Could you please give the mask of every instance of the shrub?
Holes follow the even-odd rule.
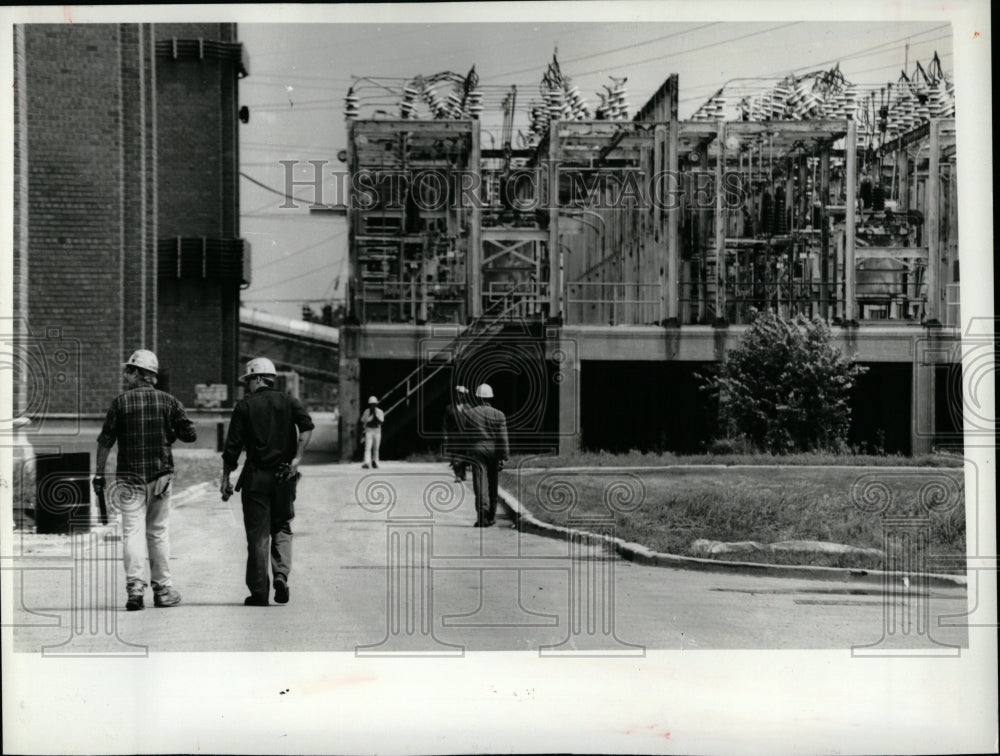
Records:
[[[762,450],[776,454],[800,451],[845,451],[851,413],[848,398],[855,379],[866,370],[844,356],[832,343],[830,330],[823,320],[785,319],[770,311],[758,312],[736,347],[728,353],[715,375],[704,377],[704,388],[718,396],[720,429],[727,436],[743,436]]]

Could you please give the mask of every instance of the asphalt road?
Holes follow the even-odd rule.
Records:
[[[115,528],[100,529],[78,541],[75,561],[68,537],[28,537],[15,546],[13,618],[16,651],[59,655],[215,651],[335,651],[371,655],[460,655],[466,652],[518,650],[544,654],[640,656],[647,649],[856,649],[855,653],[952,655],[969,641],[960,616],[968,610],[965,589],[932,587],[927,592],[885,595],[878,585],[699,572],[635,565],[578,542],[519,533],[503,516],[492,529],[475,529],[471,484],[454,484],[444,464],[385,463],[378,472],[353,465],[306,466],[297,504],[290,604],[245,608],[245,540],[238,497],[222,503],[213,483],[177,496],[171,518],[172,572],[183,601],[177,608],[155,609],[148,591],[145,611],[127,613],[119,542],[104,537]]]

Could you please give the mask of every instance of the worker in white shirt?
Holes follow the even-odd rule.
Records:
[[[361,416],[360,420],[364,429],[365,439],[365,444],[363,469],[373,468],[377,469],[379,465],[379,451],[381,439],[381,431],[384,420],[384,412],[378,406],[378,398],[374,395],[369,397],[368,406]]]

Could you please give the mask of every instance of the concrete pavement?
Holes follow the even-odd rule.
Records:
[[[154,609],[149,592],[145,611],[126,613],[119,543],[97,531],[78,540],[75,561],[69,537],[14,562],[15,576],[14,638],[17,651],[52,654],[138,654],[174,651],[336,651],[372,655],[458,656],[473,651],[518,650],[549,655],[640,655],[647,649],[842,649],[870,645],[855,653],[955,655],[954,647],[967,645],[967,631],[961,625],[968,601],[965,589],[945,586],[886,596],[879,585],[690,571],[630,563],[585,538],[549,538],[517,531],[502,514],[494,528],[475,529],[471,484],[455,484],[445,464],[384,463],[380,470],[361,470],[358,465],[318,465],[305,467],[292,527],[295,534],[290,604],[260,608],[243,606],[246,547],[238,495],[225,504],[210,483],[177,497],[171,519],[172,573],[184,602],[170,609]]]

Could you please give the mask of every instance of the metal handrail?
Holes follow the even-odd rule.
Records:
[[[502,307],[507,299],[514,299],[510,297],[505,297],[497,300],[473,321],[446,346],[439,351],[452,354],[451,358],[442,363],[411,386],[411,382],[422,373],[424,365],[419,365],[404,378],[383,395],[379,404],[384,404],[398,389],[404,389],[402,396],[383,411],[385,416],[407,401],[413,393],[448,365],[457,355],[460,350],[455,348],[461,341],[470,339],[488,332],[494,326],[498,324],[502,327],[503,319],[519,303],[515,300]],[[485,324],[485,328],[479,328]]]

